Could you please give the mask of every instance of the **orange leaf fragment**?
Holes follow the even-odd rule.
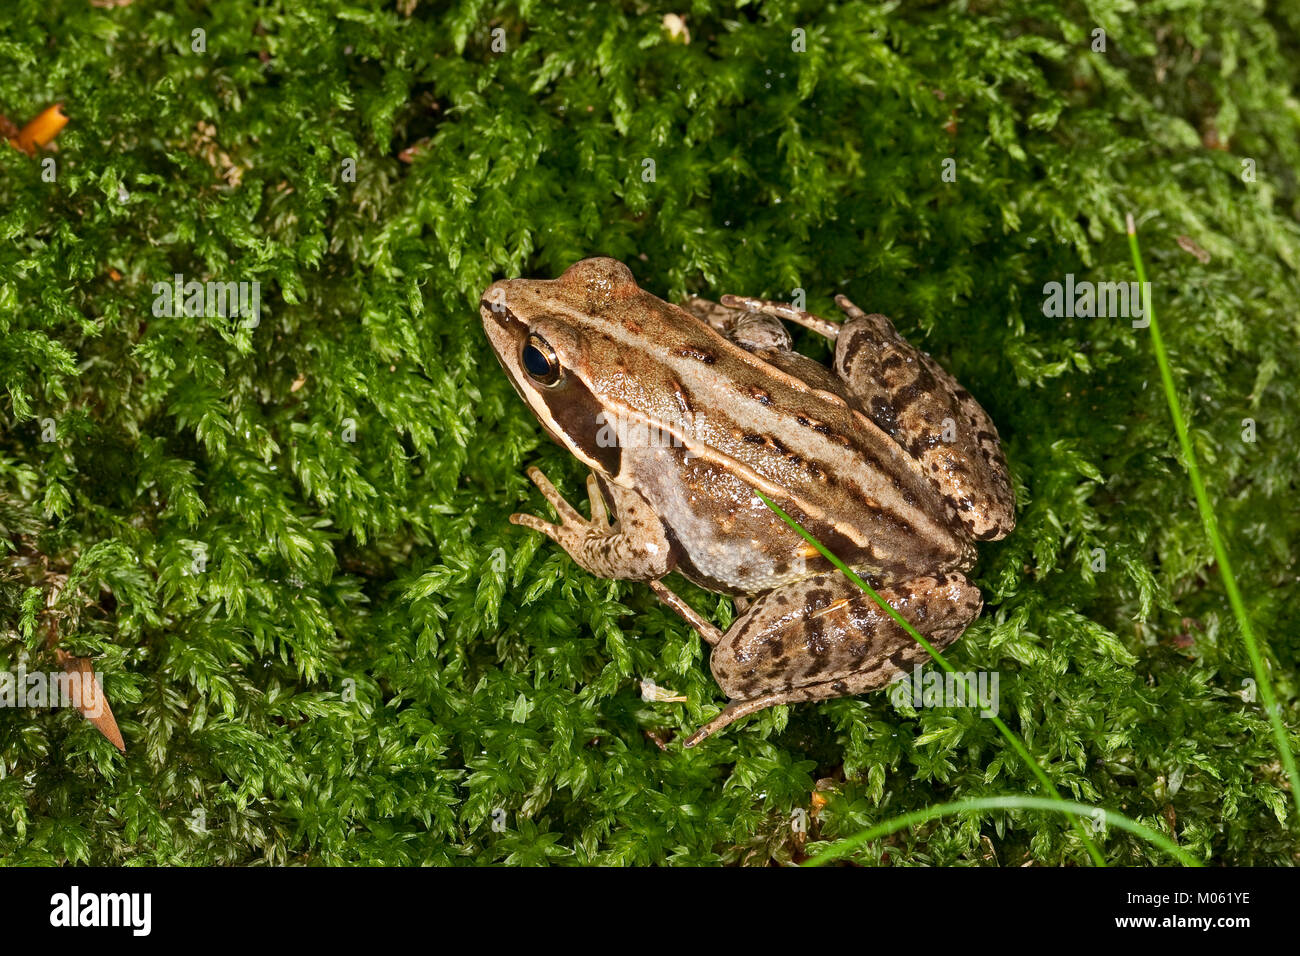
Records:
[[[43,111],[20,130],[16,139],[9,140],[12,145],[33,156],[37,147],[44,147],[54,139],[68,121],[68,117],[62,111],[62,104],[56,104]]]

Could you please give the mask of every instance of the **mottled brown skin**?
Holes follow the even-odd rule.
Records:
[[[603,577],[646,581],[713,646],[711,670],[732,704],[686,742],[689,747],[746,714],[774,705],[858,694],[882,687],[926,655],[911,637],[760,500],[753,490],[764,492],[864,578],[912,625],[940,648],[952,643],[980,612],[981,596],[962,574],[974,562],[974,541],[1004,537],[1014,526],[1014,500],[996,430],[983,409],[946,371],[902,339],[885,316],[866,314],[841,297],[848,320],[842,326],[777,303],[727,296],[719,304],[696,298],[676,307],[638,288],[629,270],[613,259],[577,262],[559,280],[504,280],[487,288],[480,307],[485,331],[511,382],[549,433],[590,468],[591,521],[582,518],[535,468],[529,473],[560,516],[559,525],[521,514],[511,520],[549,535],[588,571]],[[658,581],[672,570],[711,590],[736,596],[740,618],[723,635]],[[836,341],[833,370],[794,351],[781,319],[797,322]]]

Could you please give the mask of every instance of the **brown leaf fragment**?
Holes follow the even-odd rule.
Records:
[[[423,149],[428,144],[429,140],[425,138],[401,151],[398,156],[399,160],[405,163],[409,164],[413,163],[415,158]]]
[[[95,726],[105,738],[121,752],[125,753],[124,741],[107,699],[101,688],[89,658],[76,657],[61,649],[55,649],[56,659],[67,674],[79,676],[80,694],[76,706],[83,716]]]
[[[1188,236],[1184,235],[1179,235],[1176,240],[1180,248],[1197,258],[1203,264],[1208,264],[1211,260],[1211,255]]]

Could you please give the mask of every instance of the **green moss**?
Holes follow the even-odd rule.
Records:
[[[49,668],[44,628],[56,622],[66,649],[95,658],[128,745],[123,757],[74,711],[0,710],[0,855],[9,862],[749,863],[789,859],[801,846],[788,821],[822,778],[829,801],[811,823],[813,839],[844,835],[902,812],[954,799],[1037,790],[997,730],[970,711],[899,713],[882,694],[760,714],[691,752],[654,743],[698,726],[721,702],[699,641],[642,586],[597,580],[505,518],[541,506],[522,469],[536,462],[581,501],[582,469],[544,437],[491,358],[476,315],[477,294],[496,276],[554,275],[587,254],[618,256],[658,295],[736,292],[787,298],[796,285],[824,315],[837,292],[890,316],[980,398],[1002,431],[1020,493],[1020,527],[975,569],[989,609],[948,656],[961,668],[999,671],[1002,711],[1067,797],[1102,805],[1169,833],[1196,856],[1233,865],[1295,862],[1285,786],[1263,713],[1241,695],[1250,670],[1185,479],[1147,338],[1125,320],[1044,317],[1047,281],[1132,279],[1122,214],[1137,214],[1184,409],[1291,727],[1295,727],[1300,593],[1294,568],[1300,212],[1299,6],[1212,2],[1122,6],[1013,2],[972,15],[967,4],[589,4],[576,13],[541,4],[258,4],[94,6],[20,1],[0,10],[0,111],[19,124],[59,100],[72,119],[56,141],[57,181],[42,181],[40,159],[0,147],[0,658]],[[914,828],[857,855],[897,863],[1085,863],[1088,857],[1064,816],[994,811]],[[153,283],[185,278],[261,282],[261,324],[152,315]],[[1100,842],[1113,863],[1157,862],[1157,849],[1113,831]],[[687,705],[641,701],[642,677],[689,697]],[[685,588],[694,604],[727,621],[731,602]],[[686,12],[691,42],[673,41],[661,21]],[[1178,244],[1183,235],[1211,255],[1205,263]],[[1106,572],[1088,568],[1095,547],[1106,548]]]

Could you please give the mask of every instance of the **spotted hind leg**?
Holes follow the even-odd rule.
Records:
[[[731,701],[722,713],[695,732],[685,743],[689,748],[742,717],[776,705],[849,696],[880,689],[930,655],[925,649],[865,592],[838,570],[791,584],[759,596],[712,650],[710,666],[716,680]],[[953,643],[982,609],[980,593],[958,572],[939,575],[926,575],[878,588],[879,595],[939,651]]]
[[[682,303],[682,307],[709,325],[715,330],[748,351],[760,353],[772,350],[787,351],[792,349],[791,337],[778,318],[769,313],[726,304],[728,297],[724,295],[722,304],[698,297],[689,298]]]
[[[951,504],[954,517],[964,524],[973,540],[994,540],[1008,535],[1015,525],[1014,493],[998,433],[989,415],[968,391],[927,354],[905,340],[885,315],[865,313],[842,294],[835,299],[848,318],[840,325],[782,303],[736,296],[722,296],[723,305],[748,309],[797,323],[835,342],[834,373],[843,384],[853,405],[899,444],[919,464],[924,474]]]

